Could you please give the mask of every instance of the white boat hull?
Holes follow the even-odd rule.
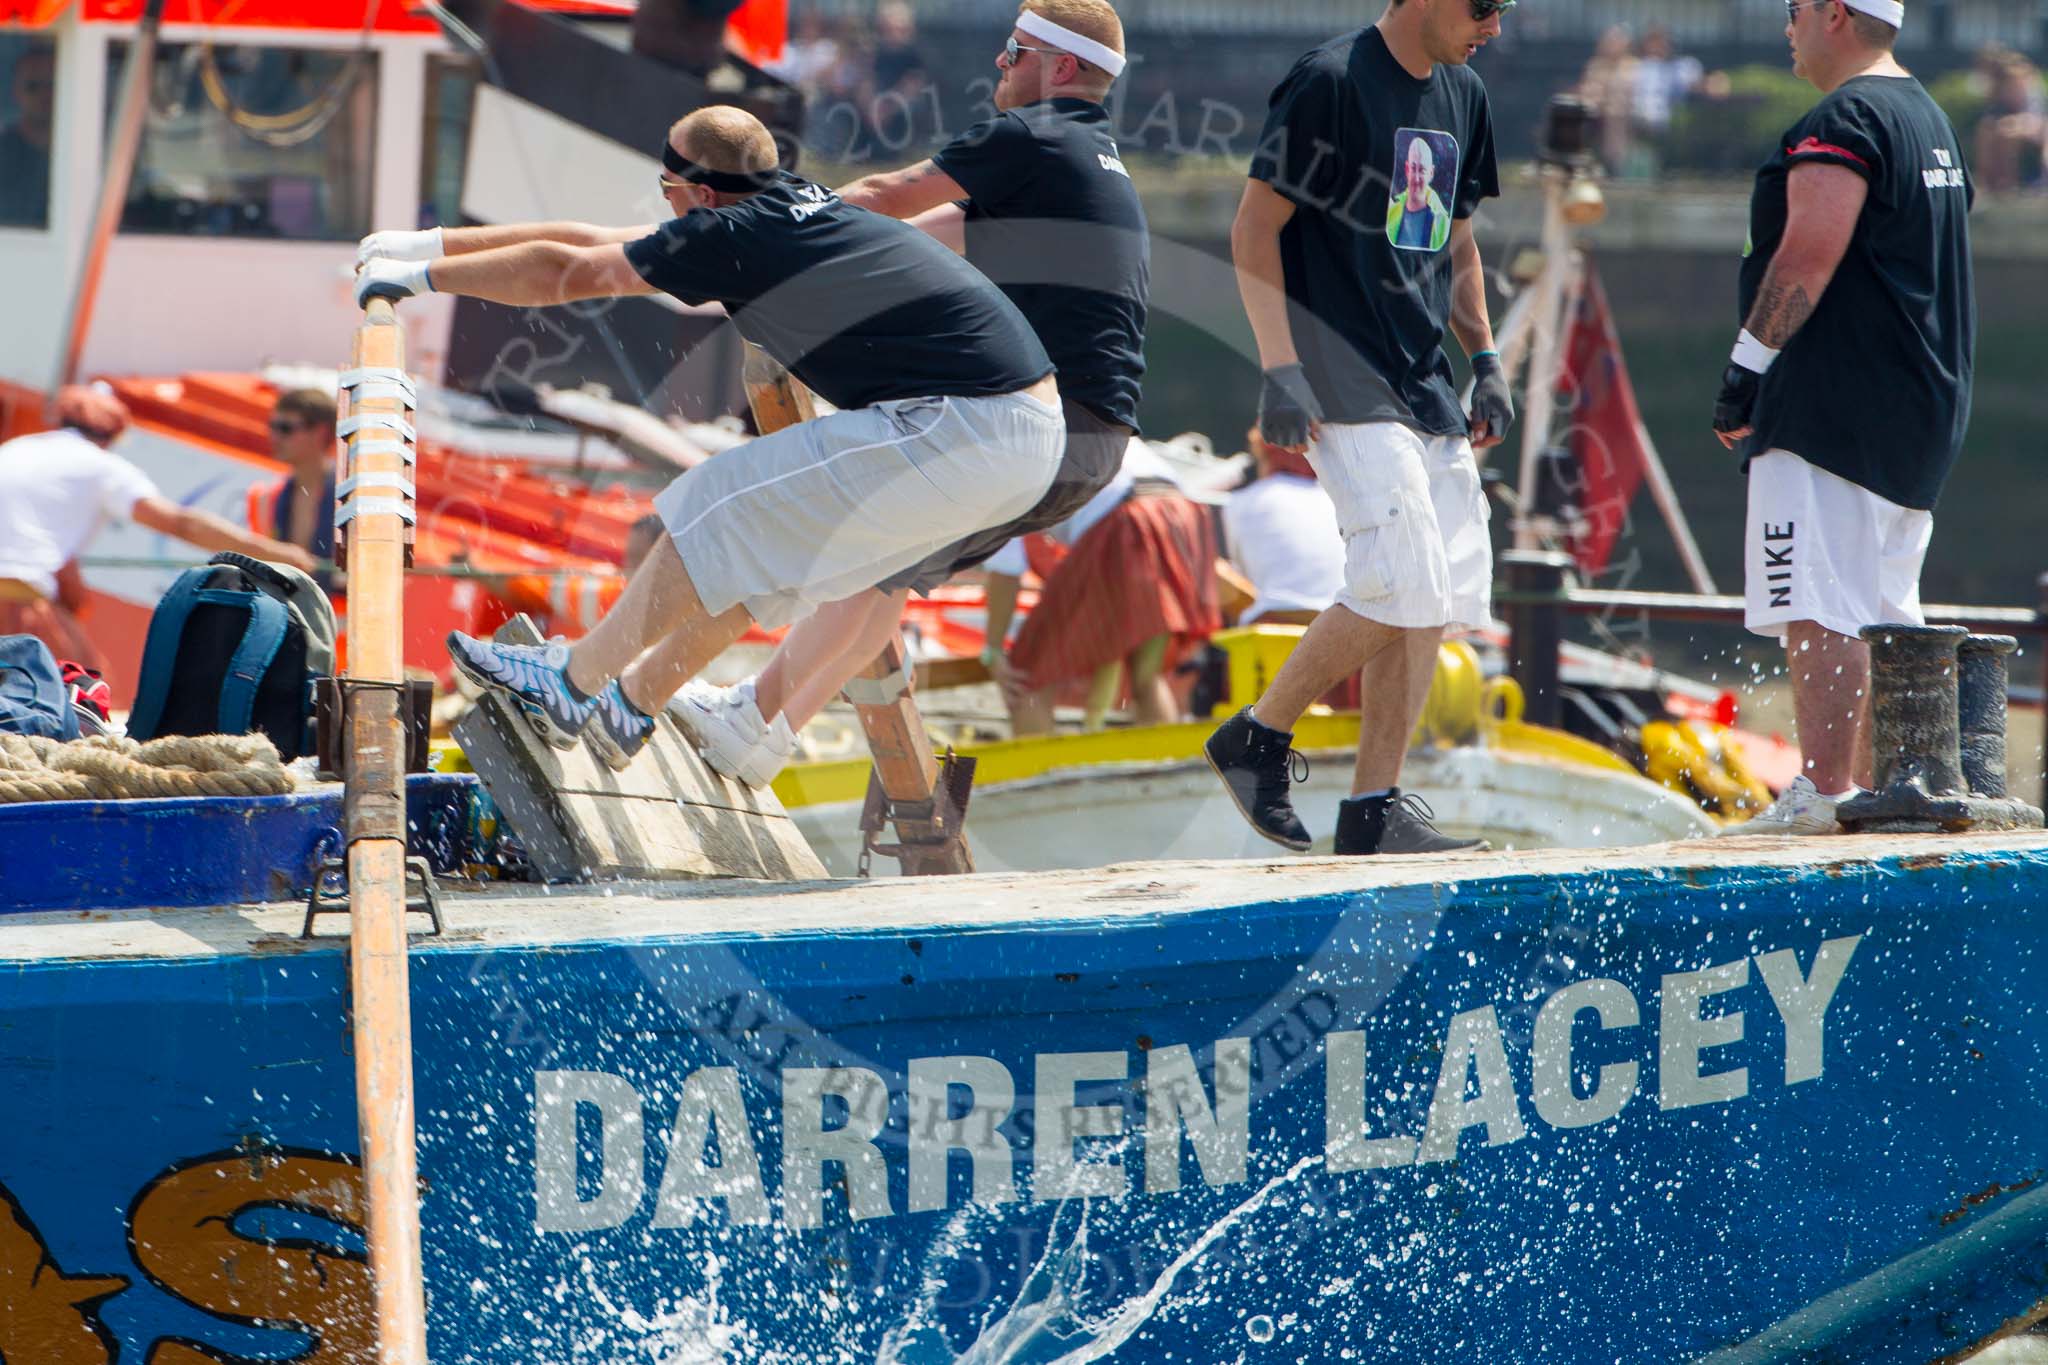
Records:
[[[1250,830],[1205,762],[1195,760],[1065,770],[975,790],[969,810],[968,832],[979,871],[1037,871],[1086,868],[1142,860],[1274,857],[1276,848]],[[1485,836],[1499,849],[1622,847],[1709,835],[1715,824],[1690,801],[1629,774],[1476,748],[1419,750],[1409,758],[1403,786],[1428,801],[1446,832]],[[848,802],[793,808],[791,815],[833,875],[855,875],[860,852],[859,804]],[[1351,765],[1348,754],[1312,758],[1308,781],[1296,787],[1295,805],[1327,853],[1339,803],[1349,792]],[[876,859],[875,869],[894,872],[894,860]]]

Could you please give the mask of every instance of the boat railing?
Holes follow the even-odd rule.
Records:
[[[1526,697],[1525,719],[1534,724],[1560,728],[1564,717],[1559,658],[1566,618],[1636,614],[1651,620],[1704,622],[1740,626],[1744,621],[1745,599],[1734,596],[1585,588],[1571,582],[1572,557],[1557,552],[1514,550],[1500,557],[1504,586],[1494,594],[1494,604],[1509,628],[1509,670]],[[1922,610],[1928,624],[1961,626],[1975,633],[2009,635],[2020,640],[2023,650],[2032,647],[2041,682],[2039,688],[2012,688],[2015,699],[2048,704],[2048,573],[2038,581],[2042,599],[2036,608],[1941,604],[1926,604]],[[2042,744],[2043,790],[2048,792],[2048,743]]]

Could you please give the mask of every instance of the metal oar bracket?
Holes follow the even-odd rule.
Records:
[[[328,859],[319,864],[314,876],[300,939],[314,940],[317,917],[324,914],[349,914],[351,909],[347,863],[345,859]],[[437,884],[431,866],[425,857],[413,856],[405,860],[407,895],[405,909],[408,914],[420,913],[428,916],[432,927],[426,936],[440,937],[444,931]]]
[[[350,395],[352,408],[368,400],[401,404],[404,413],[353,411],[337,424],[337,434],[344,442],[346,453],[337,486],[336,557],[344,556],[347,527],[360,517],[384,514],[397,516],[405,525],[405,567],[414,565],[417,515],[415,482],[404,474],[361,470],[360,459],[369,454],[397,454],[407,472],[417,464],[417,430],[410,419],[418,407],[417,383],[401,369],[392,367],[358,367],[341,373],[337,387]]]
[[[891,801],[885,790],[880,772],[872,768],[860,822],[862,845],[858,867],[860,877],[870,877],[872,859],[876,854],[897,859],[905,876],[944,875],[963,871],[965,822],[978,760],[949,749],[939,762],[938,778],[931,799]],[[897,843],[878,843],[879,836],[893,823],[897,832]]]

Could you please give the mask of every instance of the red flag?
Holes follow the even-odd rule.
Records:
[[[1603,287],[1589,261],[1584,287],[1568,338],[1559,399],[1573,412],[1568,444],[1581,477],[1578,501],[1586,525],[1573,548],[1580,571],[1589,579],[1604,571],[1647,467],[1644,428]]]

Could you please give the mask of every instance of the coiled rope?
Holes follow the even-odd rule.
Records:
[[[42,738],[0,734],[0,803],[131,799],[204,796],[269,796],[290,793],[297,786],[268,738],[261,735],[192,737],[170,736],[143,743],[121,737],[97,736],[68,743]]]

